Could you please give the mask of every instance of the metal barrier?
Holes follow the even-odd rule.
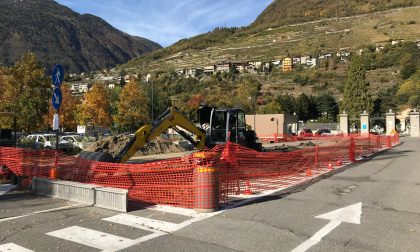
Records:
[[[128,199],[134,201],[168,205],[198,209],[202,211],[213,211],[226,202],[239,195],[247,195],[282,188],[299,182],[298,177],[308,176],[356,161],[364,156],[374,153],[399,143],[399,136],[382,136],[372,135],[365,137],[358,135],[317,138],[319,146],[288,152],[258,152],[233,143],[218,146],[205,152],[194,153],[180,158],[176,158],[143,164],[121,164],[97,162],[69,156],[53,151],[44,151],[13,148],[0,148],[0,165],[5,165],[14,173],[21,176],[28,184],[33,177],[46,178],[53,176],[61,180],[79,182],[128,190]]]

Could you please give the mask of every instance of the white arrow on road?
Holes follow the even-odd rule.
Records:
[[[343,222],[355,224],[360,224],[361,214],[362,202],[342,208],[332,211],[328,213],[317,216],[315,217],[317,218],[330,220],[330,222],[307,240],[291,251],[294,252],[303,252],[307,250],[319,242],[325,236],[338,226]]]

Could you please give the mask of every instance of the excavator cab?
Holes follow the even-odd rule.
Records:
[[[246,130],[245,114],[243,110],[238,108],[213,108],[205,106],[198,110],[201,128],[206,131],[206,146],[211,147],[228,142],[232,142],[255,149],[255,133]]]

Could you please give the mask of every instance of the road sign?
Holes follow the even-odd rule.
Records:
[[[60,86],[63,81],[64,76],[64,72],[63,68],[61,64],[55,64],[53,68],[52,75],[52,80],[55,86]]]
[[[62,101],[62,93],[60,88],[58,87],[57,86],[54,90],[52,98],[52,105],[54,109],[58,110],[60,108]]]
[[[330,220],[330,222],[320,230],[307,240],[291,251],[294,252],[303,252],[307,250],[319,242],[325,236],[333,230],[343,222],[355,224],[360,224],[360,221],[362,213],[362,202],[342,208],[332,211],[328,213],[317,216],[315,218]]]

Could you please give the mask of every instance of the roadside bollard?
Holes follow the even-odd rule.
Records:
[[[244,193],[244,195],[252,195],[253,194],[250,188],[250,183],[248,179],[246,182],[246,187]]]
[[[217,211],[219,207],[219,173],[217,167],[213,166],[215,165],[214,153],[209,153],[200,152],[194,154],[194,156],[198,162],[198,166],[194,169],[195,187],[194,205],[194,209],[199,212],[205,213]]]
[[[349,155],[348,153],[349,160],[350,162],[354,162],[356,161],[355,156],[355,142],[353,137],[350,138],[349,151]]]
[[[54,167],[50,169],[50,179],[55,180],[58,178],[58,173],[57,168]]]

